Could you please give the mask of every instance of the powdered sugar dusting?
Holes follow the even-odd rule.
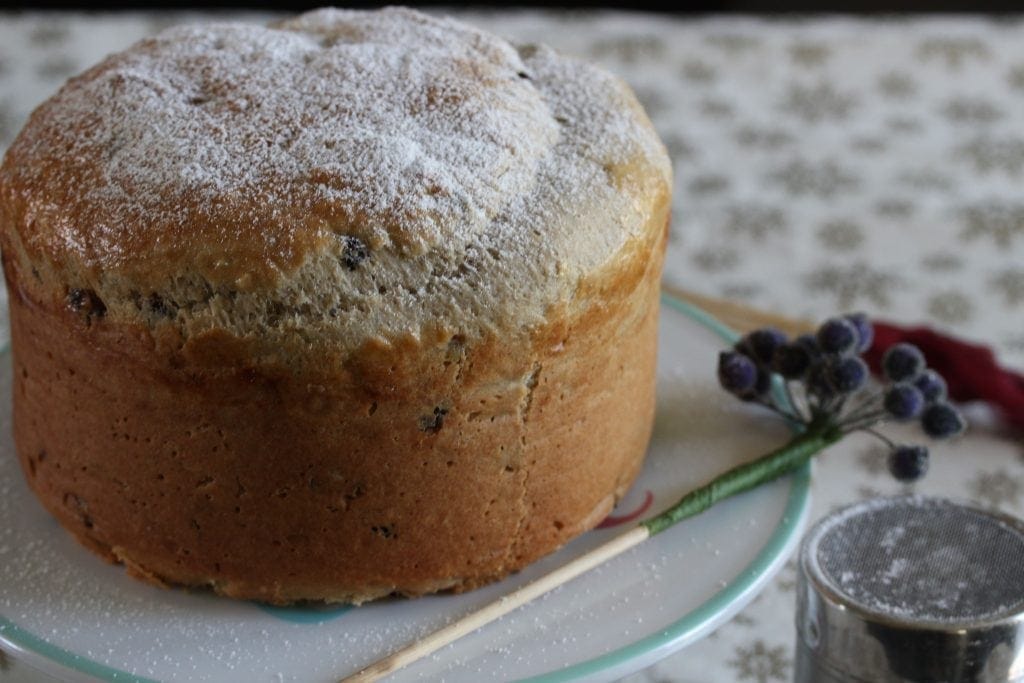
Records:
[[[277,29],[231,24],[174,28],[106,62],[91,77],[75,81],[59,95],[60,109],[50,122],[59,144],[73,157],[107,156],[100,181],[81,185],[80,201],[114,208],[125,218],[153,223],[188,219],[179,198],[236,205],[233,195],[257,196],[270,213],[299,199],[304,210],[325,218],[357,216],[370,224],[376,242],[414,243],[424,238],[410,228],[410,219],[435,230],[441,240],[455,232],[477,230],[501,210],[507,198],[528,191],[535,180],[538,160],[559,134],[539,93],[520,75],[526,68],[511,45],[459,25],[403,10],[363,13],[330,10],[308,15]],[[109,254],[126,236],[127,222],[100,223],[98,251]],[[82,250],[84,241],[69,230],[67,247]],[[78,136],[77,125],[90,120],[88,135]]]
[[[811,573],[834,588],[840,595],[869,612],[910,621],[966,624],[1016,614],[1024,603],[1019,589],[1024,576],[1021,560],[1024,555],[1024,526],[973,508],[960,506],[938,499],[908,497],[878,500],[853,506],[822,523],[809,536]]]
[[[648,234],[655,198],[667,198],[670,172],[666,153],[628,88],[608,73],[536,46],[519,47],[465,25],[404,9],[311,12],[271,28],[234,24],[178,27],[139,43],[71,81],[33,115],[0,169],[0,188],[28,253],[54,262],[66,286],[92,288],[114,316],[151,318],[138,293],[152,292],[175,305],[183,335],[225,326],[240,334],[264,334],[267,326],[325,330],[341,344],[360,342],[368,334],[384,337],[440,320],[451,328],[507,325],[510,315],[516,329],[540,320],[548,306],[571,297],[581,279],[612,259],[629,239]],[[354,268],[347,247],[373,257]]]

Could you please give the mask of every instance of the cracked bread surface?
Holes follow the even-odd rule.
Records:
[[[153,582],[211,586],[223,594],[279,602],[303,600],[360,601],[395,592],[411,595],[481,585],[525,565],[600,521],[640,468],[652,418],[658,287],[668,214],[670,173],[665,152],[629,89],[613,76],[544,48],[511,44],[456,22],[397,8],[372,12],[320,10],[266,28],[225,24],[171,29],[110,58],[72,81],[36,111],[0,166],[0,242],[11,299],[16,443],[27,477],[44,504],[84,543]]]

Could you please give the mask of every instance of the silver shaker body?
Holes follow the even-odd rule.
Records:
[[[866,501],[835,512],[816,524],[806,535],[800,551],[797,602],[796,683],[1024,683],[1024,521],[944,499],[904,496]]]

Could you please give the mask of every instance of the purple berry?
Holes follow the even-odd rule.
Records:
[[[822,355],[822,351],[814,334],[803,334],[793,340],[793,344],[806,350],[812,359],[816,359]]]
[[[966,422],[962,415],[951,405],[943,400],[927,406],[922,415],[922,426],[926,434],[937,439],[948,438],[962,433],[966,428]]]
[[[761,396],[766,395],[771,389],[771,384],[772,376],[770,370],[763,368],[759,368],[757,379],[755,386],[755,391]]]
[[[889,455],[888,462],[888,468],[893,477],[902,482],[911,482],[920,478],[927,472],[929,463],[929,454],[928,449],[922,446],[911,446],[905,445],[894,448]]]
[[[776,348],[786,343],[786,336],[780,331],[774,328],[769,327],[756,330],[747,335],[744,339],[746,346],[751,350],[751,355],[755,360],[764,365],[770,365]]]
[[[807,373],[805,380],[805,385],[808,392],[822,402],[827,401],[835,396],[836,392],[828,379],[828,364],[823,359],[813,362]]]
[[[920,416],[925,406],[925,399],[921,391],[915,385],[904,383],[899,383],[890,387],[884,397],[884,406],[887,413],[898,421],[907,421],[912,420]]]
[[[826,379],[836,392],[843,394],[849,394],[855,392],[863,387],[867,381],[869,374],[868,368],[864,361],[858,357],[851,356],[830,362],[826,367]]]
[[[802,346],[794,344],[784,344],[776,349],[772,361],[772,369],[785,378],[794,380],[804,378],[812,362],[811,354]]]
[[[750,402],[761,401],[763,397],[767,395],[771,387],[771,372],[760,366],[756,366],[756,379],[753,386],[748,390],[735,394],[739,398],[744,401]]]
[[[856,328],[850,321],[842,318],[834,318],[828,320],[820,326],[817,332],[817,341],[823,351],[830,354],[843,355],[854,352],[858,343],[858,336]]]
[[[926,402],[929,403],[945,400],[947,396],[947,385],[943,377],[933,370],[927,368],[914,382],[915,386],[920,390]]]
[[[758,377],[758,369],[751,359],[739,352],[733,351],[724,351],[719,354],[718,372],[718,379],[722,387],[731,393],[739,395],[754,390]]]
[[[892,382],[913,381],[924,371],[926,363],[923,354],[916,346],[906,343],[899,343],[890,347],[882,357],[882,369],[885,376]]]
[[[858,341],[855,351],[859,354],[865,353],[871,348],[874,338],[874,328],[867,315],[861,312],[857,312],[844,317],[855,327],[857,333]]]
[[[741,337],[734,345],[733,349],[737,352],[751,359],[755,359],[755,355],[748,336]]]

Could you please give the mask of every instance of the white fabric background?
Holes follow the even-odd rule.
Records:
[[[636,14],[522,12],[466,14],[468,20],[523,42],[544,42],[605,65],[633,85],[672,154],[676,176],[673,224],[666,280],[691,289],[747,302],[781,313],[819,318],[840,310],[857,309],[902,323],[928,322],[945,330],[993,345],[1005,362],[1024,367],[1024,23],[1016,19],[944,18],[860,20],[840,19],[713,19],[690,21]],[[154,14],[110,15],[0,14],[0,150],[11,142],[29,112],[67,78],[106,55],[167,25],[210,16]],[[707,639],[628,680],[653,682],[786,681],[792,676],[795,571],[792,562],[748,609]],[[932,472],[915,490],[971,499],[1019,515],[1024,514],[1024,450],[1019,437],[1007,433],[980,411],[969,437],[934,448]],[[832,450],[814,472],[812,520],[843,503],[902,490],[884,471],[884,453],[869,442],[854,437]],[[5,294],[0,286],[0,344],[8,338]]]

